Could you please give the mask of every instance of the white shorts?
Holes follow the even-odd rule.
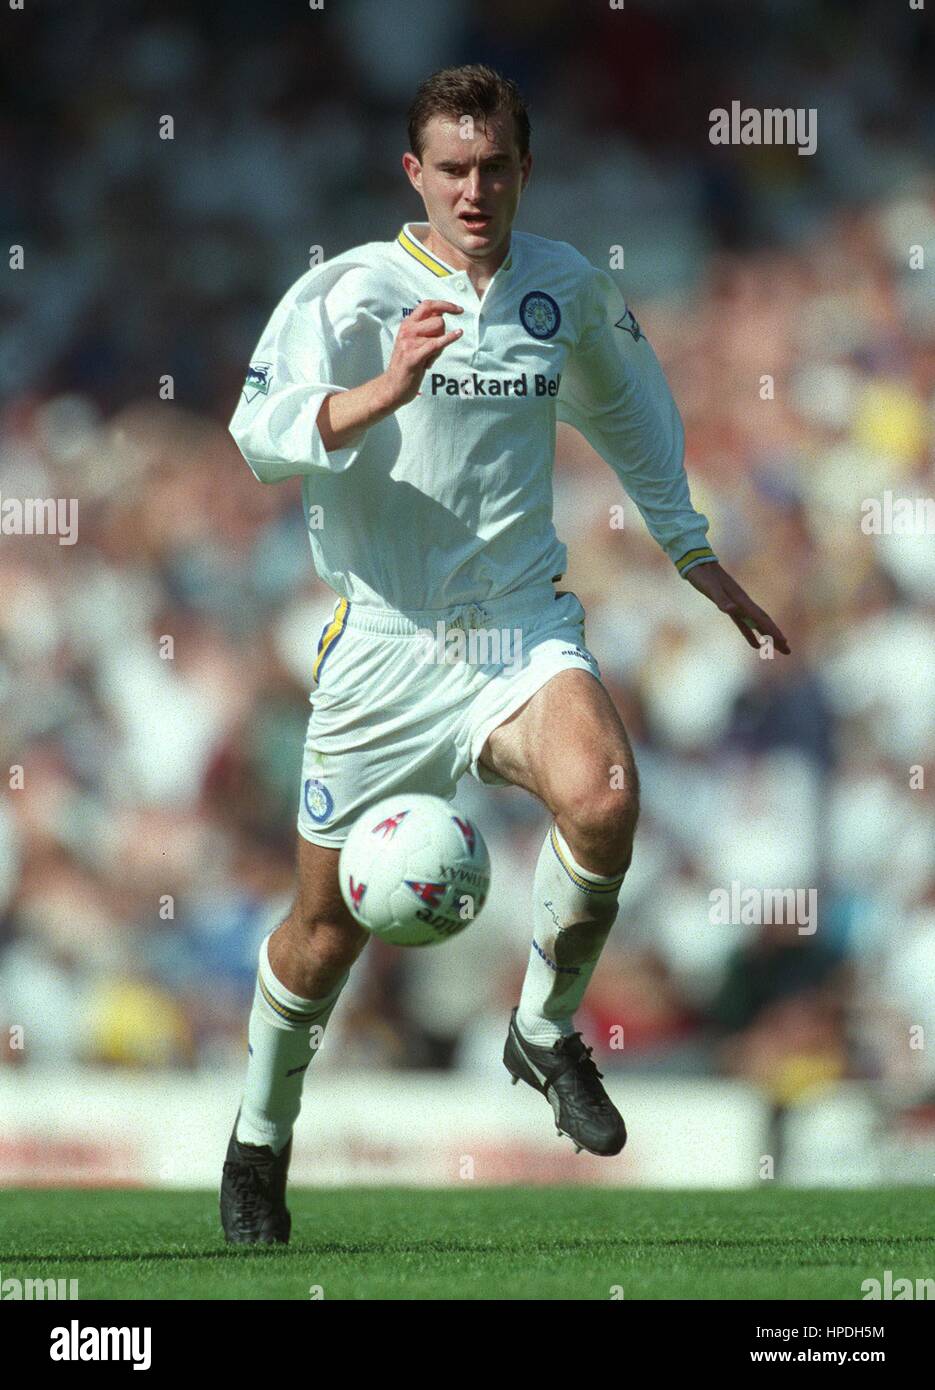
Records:
[[[313,670],[312,709],[304,751],[298,829],[303,838],[320,845],[340,848],[356,818],[373,802],[397,792],[419,792],[452,800],[460,777],[468,770],[482,783],[508,785],[507,780],[478,764],[487,737],[562,669],[583,669],[600,678],[598,663],[585,646],[583,607],[575,595],[545,585],[493,601],[418,612],[365,607],[340,599],[322,633]]]

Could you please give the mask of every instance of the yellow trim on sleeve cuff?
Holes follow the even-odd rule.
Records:
[[[716,555],[710,547],[706,546],[693,549],[685,554],[678,560],[674,563],[680,574],[685,572],[688,567],[701,560],[716,560]]]

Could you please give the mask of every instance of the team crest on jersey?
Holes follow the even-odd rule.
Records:
[[[250,364],[243,389],[243,396],[248,404],[259,395],[267,395],[269,391],[272,369],[272,363],[258,362]]]
[[[638,322],[630,309],[628,307],[623,317],[616,322],[614,326],[621,329],[626,332],[630,333],[634,340],[636,342],[645,337]]]
[[[329,818],[334,808],[334,800],[326,785],[319,779],[310,778],[305,780],[304,789],[304,802],[306,811],[311,820],[321,824]]]
[[[526,294],[521,303],[519,313],[522,324],[533,337],[539,340],[550,339],[557,331],[561,322],[561,315],[559,307],[555,300],[546,292],[537,290]]]

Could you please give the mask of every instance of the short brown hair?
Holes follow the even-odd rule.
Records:
[[[480,63],[443,69],[433,74],[420,85],[408,115],[408,131],[410,150],[421,160],[424,147],[424,132],[429,119],[435,115],[451,116],[456,120],[465,115],[481,120],[503,113],[509,113],[513,119],[516,140],[521,159],[529,152],[530,122],[526,104],[515,82],[502,76],[491,68]]]

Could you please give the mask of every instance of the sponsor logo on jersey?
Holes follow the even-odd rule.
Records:
[[[638,322],[630,309],[628,307],[623,317],[616,322],[614,326],[621,329],[626,332],[630,333],[635,342],[645,337]]]
[[[272,363],[258,362],[249,365],[242,394],[248,404],[259,395],[267,395],[269,391],[272,372]]]
[[[334,808],[334,800],[326,785],[320,779],[310,778],[304,782],[304,803],[307,814],[314,821],[319,823],[323,822],[329,818]]]
[[[476,371],[464,377],[451,377],[435,371],[429,378],[430,394],[475,398],[506,397],[554,397],[558,395],[561,381],[561,372],[551,376],[537,373],[530,377],[525,373],[518,377],[482,377]]]
[[[521,302],[519,312],[520,320],[530,335],[539,340],[549,339],[555,335],[561,323],[561,314],[558,304],[549,294],[539,289],[526,294]]]

